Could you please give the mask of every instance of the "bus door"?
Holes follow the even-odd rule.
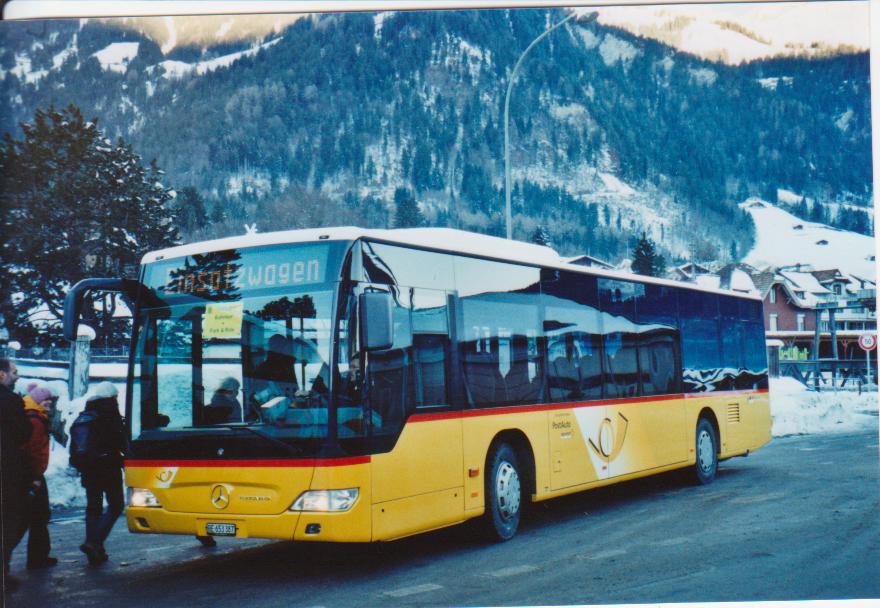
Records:
[[[612,435],[611,477],[615,477],[665,466],[684,461],[687,456],[687,446],[685,440],[685,404],[679,388],[680,361],[678,333],[664,328],[624,335],[622,349],[630,352],[621,352],[617,358],[630,357],[626,365],[634,381],[626,383],[626,388],[618,386],[619,390],[631,391],[639,396],[633,399],[631,394],[610,404],[607,419],[608,432]]]
[[[609,461],[603,443],[603,433],[608,433],[605,428],[608,408],[602,403],[585,405],[576,409],[551,412],[550,419],[551,475],[551,485],[554,490],[605,479],[609,476]],[[569,427],[572,417],[576,422],[576,427],[580,432],[580,436],[571,434]]]
[[[566,294],[560,279],[556,278],[556,283],[545,283],[544,329],[547,340],[548,387],[550,400],[563,406],[548,412],[550,459],[550,482],[552,491],[607,478],[609,469],[607,456],[602,450],[600,437],[606,417],[607,407],[603,401],[602,346],[599,313],[589,302],[575,302],[570,294]]]
[[[449,310],[446,291],[396,286],[392,288],[395,303],[393,311],[394,343],[390,350],[367,353],[368,396],[374,421],[374,437],[391,448],[372,457],[373,540],[394,538],[461,521],[464,509],[461,419],[450,414],[449,377],[451,351]]]

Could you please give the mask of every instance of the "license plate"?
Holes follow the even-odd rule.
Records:
[[[235,536],[237,529],[236,524],[222,523],[206,523],[206,531],[208,535],[225,536]]]

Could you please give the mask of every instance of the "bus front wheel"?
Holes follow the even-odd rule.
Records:
[[[484,518],[486,531],[491,540],[506,541],[515,535],[520,521],[522,494],[518,459],[515,451],[508,443],[499,443],[487,458],[487,472],[485,484],[486,510]]]
[[[716,475],[718,464],[718,441],[716,432],[711,422],[706,418],[700,418],[696,427],[695,442],[696,461],[694,467],[694,475],[698,483],[703,484],[708,484],[712,482]]]

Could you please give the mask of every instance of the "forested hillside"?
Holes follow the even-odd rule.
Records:
[[[0,29],[0,95],[6,108],[0,116],[0,130],[18,136],[17,123],[31,119],[36,109],[73,103],[111,135],[125,138],[144,159],[155,159],[179,193],[183,233],[191,239],[241,232],[244,221],[262,230],[335,224],[387,227],[395,224],[395,193],[403,189],[416,200],[426,223],[503,234],[503,105],[508,76],[520,53],[541,32],[567,14],[560,10],[492,10],[326,15],[303,19],[265,39],[246,44],[177,49],[164,56],[158,45],[137,32],[95,22],[2,23]],[[620,259],[645,230],[672,259],[725,260],[743,255],[754,243],[752,220],[736,205],[752,194],[776,201],[809,214],[823,213],[826,222],[868,232],[871,176],[869,53],[814,59],[771,60],[734,67],[703,60],[614,28],[570,23],[536,46],[525,62],[511,97],[511,166],[514,183],[515,238],[526,239],[542,226],[560,252]]]

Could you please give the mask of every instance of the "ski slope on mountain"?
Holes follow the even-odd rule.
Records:
[[[756,229],[755,246],[742,261],[758,268],[769,266],[777,267],[798,264],[809,264],[816,270],[838,269],[843,273],[876,280],[875,246],[874,238],[859,234],[805,221],[769,203],[756,199],[750,199],[741,205],[752,216]]]

